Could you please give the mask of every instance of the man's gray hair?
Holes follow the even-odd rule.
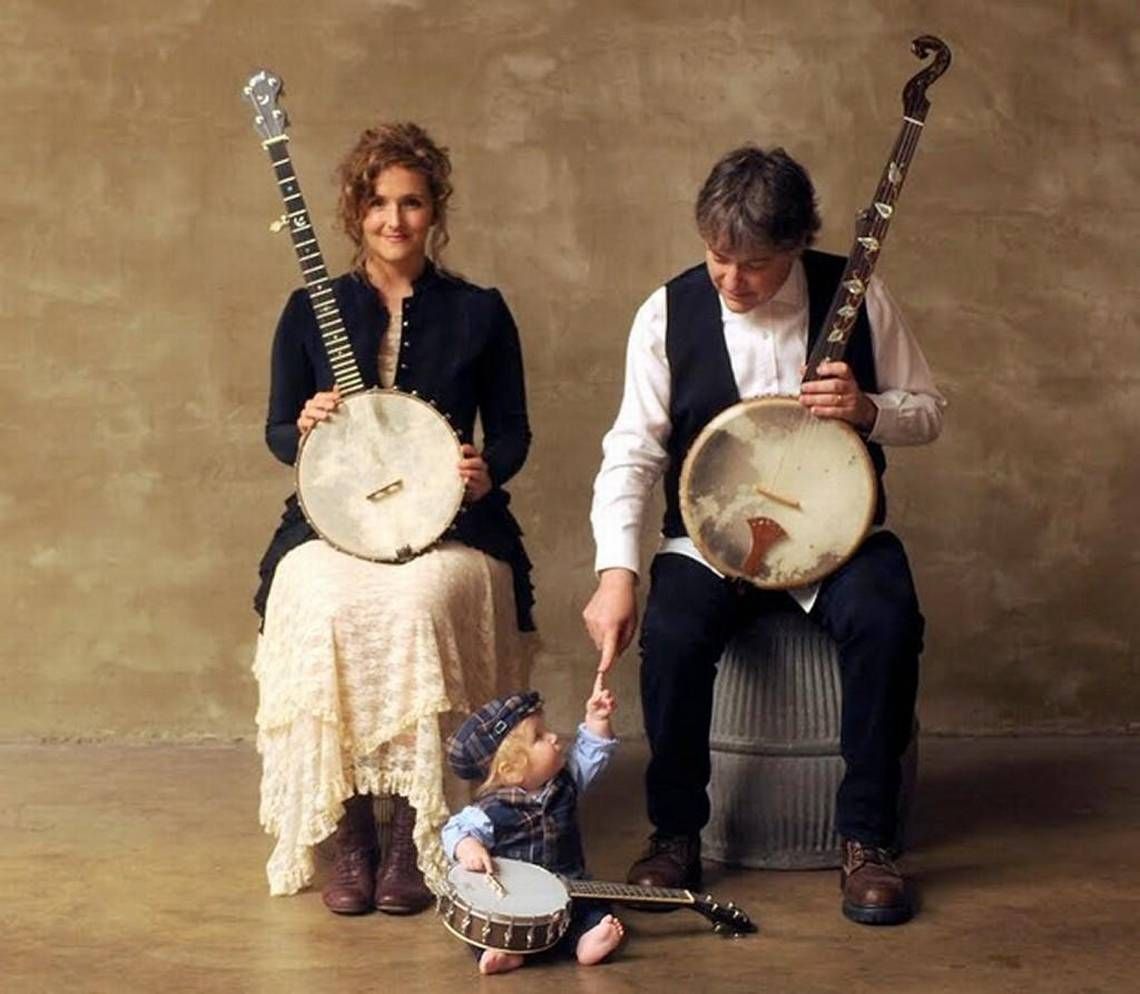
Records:
[[[714,165],[697,198],[695,214],[698,232],[713,249],[743,253],[766,249],[786,251],[811,245],[821,225],[817,210],[814,187],[806,171],[779,146],[767,152],[751,143],[728,152]]]

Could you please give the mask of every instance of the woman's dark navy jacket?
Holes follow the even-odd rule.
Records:
[[[464,443],[471,443],[477,413],[483,426],[483,457],[488,465],[493,488],[486,497],[468,506],[445,535],[511,564],[519,628],[533,631],[531,565],[522,544],[520,528],[508,508],[510,497],[501,487],[522,467],[531,441],[526,405],[523,368],[517,328],[499,291],[480,288],[428,264],[403,303],[402,335],[395,386],[430,400],[449,417]],[[307,292],[300,288],[290,296],[277,327],[273,346],[266,442],[276,458],[292,466],[300,443],[296,420],[306,400],[319,391],[331,390],[334,380]],[[378,364],[381,335],[390,318],[377,291],[357,272],[335,278],[332,285],[363,381],[369,387],[379,386]],[[262,618],[276,565],[289,550],[316,537],[293,495],[288,498],[283,518],[260,564],[261,584],[253,602]]]

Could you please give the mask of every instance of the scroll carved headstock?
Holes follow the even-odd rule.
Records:
[[[911,50],[921,60],[933,55],[932,62],[913,76],[905,85],[902,96],[904,108],[902,125],[869,207],[859,213],[855,240],[834,298],[820,326],[823,331],[819,334],[806,364],[805,381],[819,378],[818,368],[822,361],[842,359],[895,211],[899,196],[930,106],[925,92],[949,67],[952,53],[944,41],[932,35],[921,35],[912,41]]]
[[[923,35],[914,39],[911,46],[913,53],[922,60],[934,53],[933,62],[915,74],[906,84],[903,91],[903,105],[905,114],[920,121],[924,120],[929,107],[929,102],[926,97],[926,91],[949,67],[951,60],[951,51],[944,41],[933,35]]]
[[[260,69],[250,78],[243,90],[244,97],[251,103],[255,111],[254,126],[265,142],[285,137],[285,129],[289,123],[285,111],[277,105],[277,99],[283,89],[280,78],[270,70]]]

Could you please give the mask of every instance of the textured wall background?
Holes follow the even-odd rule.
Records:
[[[285,78],[294,158],[331,260],[348,259],[331,226],[333,163],[363,126],[386,116],[418,119],[452,148],[459,186],[450,261],[474,280],[501,286],[523,330],[535,437],[532,459],[512,489],[537,567],[542,645],[536,677],[564,728],[576,719],[594,659],[577,617],[593,585],[587,507],[601,439],[617,407],[628,319],[654,285],[699,257],[690,204],[713,158],[743,140],[783,144],[814,173],[826,218],[822,247],[844,252],[898,127],[900,86],[917,67],[908,39],[929,30],[953,46],[955,65],[931,92],[933,107],[882,266],[953,404],[943,438],[932,448],[894,452],[889,479],[893,524],[909,544],[929,621],[922,709],[927,730],[1135,728],[1140,711],[1136,438],[1140,437],[1137,264],[1136,17],[1127,0],[933,3],[896,0],[665,3],[647,0],[279,2],[8,0],[0,10],[0,115],[5,438],[0,513],[4,531],[2,736],[244,736],[252,731],[255,568],[291,479],[261,444],[269,339],[280,307],[298,277],[286,238],[266,232],[279,204],[239,89],[254,67],[267,63]],[[617,674],[626,732],[640,730],[632,654]]]

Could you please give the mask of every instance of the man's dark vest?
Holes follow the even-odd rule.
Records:
[[[670,371],[670,409],[671,435],[667,447],[670,459],[665,478],[666,509],[662,531],[667,538],[687,535],[679,507],[678,487],[682,464],[692,442],[707,423],[721,411],[741,400],[733,374],[723,331],[719,296],[709,277],[705,264],[689,269],[666,284],[667,306],[666,352]],[[802,256],[809,297],[808,335],[806,353],[810,355],[846,264],[845,257],[808,250]],[[850,337],[845,358],[862,390],[869,393],[878,393],[870,328],[865,307],[861,307]],[[886,463],[881,446],[868,442],[867,447],[879,480],[875,524],[885,520],[886,504],[882,478]]]

